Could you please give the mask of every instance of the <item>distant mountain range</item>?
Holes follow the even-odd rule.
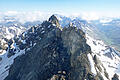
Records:
[[[91,23],[96,26],[96,27],[99,31],[99,32],[103,34],[104,35],[100,35],[102,40],[103,40],[109,45],[114,47],[118,50],[120,51],[120,35],[119,37],[120,31],[120,19],[115,19],[117,18],[113,19],[110,18],[111,19],[107,18],[109,19],[106,19],[96,20]]]

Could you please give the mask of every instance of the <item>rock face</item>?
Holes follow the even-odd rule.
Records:
[[[90,68],[89,61],[87,57],[87,54],[90,53],[91,53],[90,47],[86,44],[85,34],[80,29],[76,29],[76,27],[73,27],[71,24],[68,28],[64,28],[61,35],[63,42],[64,46],[67,48],[68,52],[71,56],[70,57],[70,64],[71,68],[70,73],[70,79],[68,80],[83,80],[88,78],[90,73]]]
[[[119,80],[119,76],[116,74],[115,73],[112,79],[113,80]]]
[[[20,48],[28,48],[25,46],[29,46],[30,43],[32,43],[32,48],[31,46],[30,50],[26,50],[25,54],[22,55],[16,58],[11,66],[9,70],[9,75],[4,79],[7,80],[85,80],[83,79],[90,80],[95,80],[95,78],[92,73],[91,70],[89,61],[87,55],[89,53],[91,53],[91,49],[90,48],[86,43],[85,35],[83,31],[73,26],[70,26],[61,30],[59,27],[60,27],[59,22],[55,16],[53,16],[55,15],[51,16],[49,20],[42,23],[41,26],[39,26],[33,30],[33,28],[31,28],[32,32],[28,34],[26,35],[28,35],[26,39],[26,44],[22,44],[19,46],[24,46]],[[29,41],[31,40],[32,42]],[[33,44],[36,43],[35,45]]]
[[[55,15],[53,15],[49,18],[49,22],[51,22],[51,23],[56,25],[58,28],[60,26],[59,21]]]

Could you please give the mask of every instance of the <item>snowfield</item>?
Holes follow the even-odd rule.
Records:
[[[104,42],[100,40],[96,40],[91,37],[87,34],[86,35],[87,43],[91,48],[92,52],[91,56],[90,54],[88,54],[88,58],[90,62],[92,69],[91,67],[91,71],[95,74],[96,74],[94,63],[92,59],[92,54],[93,56],[96,55],[97,57],[101,62],[104,66],[108,74],[110,79],[112,78],[115,73],[116,73],[120,76],[120,57],[119,53],[112,48],[104,44]],[[107,79],[106,79],[103,73],[102,73],[105,80],[109,80]],[[120,79],[120,77],[118,78]]]
[[[25,53],[25,50],[19,50],[19,49],[16,45],[14,42],[13,45],[14,47],[13,48],[17,49],[15,53],[16,53],[16,54],[8,58],[7,54],[8,56],[8,50],[6,51],[4,50],[2,54],[0,56],[2,59],[0,62],[0,80],[4,80],[7,76],[9,73],[9,69],[12,64],[13,64],[14,60],[16,57],[21,55]]]

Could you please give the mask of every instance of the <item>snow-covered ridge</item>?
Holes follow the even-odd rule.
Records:
[[[98,69],[94,66],[92,66],[96,63],[92,63],[94,62],[90,59],[93,59],[91,57],[92,55],[92,57],[95,56],[96,54],[97,57],[101,62],[105,68],[107,73],[108,73],[109,77],[110,80],[116,72],[120,77],[120,65],[119,67],[120,63],[120,53],[117,52],[117,51],[110,47],[106,45],[105,44],[104,42],[100,40],[96,40],[91,37],[87,34],[86,36],[87,42],[91,48],[92,52],[92,53],[90,57],[90,53],[88,56],[92,67],[92,69],[91,69],[94,74],[96,74],[97,70]],[[104,79],[104,80],[108,80],[104,75],[106,75],[102,72],[101,71],[101,76],[102,74]]]
[[[11,64],[13,64],[15,58],[19,56],[20,55],[24,54],[25,52],[25,50],[21,50],[17,47],[16,43],[11,44],[13,45],[13,48],[11,49],[16,49],[15,53],[16,54],[10,57],[8,57],[9,52],[8,54],[8,52],[9,48],[6,52],[5,49],[2,53],[2,55],[0,55],[1,60],[0,61],[0,80],[4,80],[7,75],[8,77],[9,71],[9,67],[10,69]]]

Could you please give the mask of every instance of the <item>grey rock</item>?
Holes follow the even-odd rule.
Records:
[[[56,17],[54,15],[50,17],[49,21],[45,21],[39,26],[33,31],[32,30],[33,28],[30,29],[30,33],[28,29],[27,37],[25,38],[26,42],[26,44],[20,44],[25,46],[24,48],[28,48],[26,46],[30,46],[29,45],[32,40],[32,43],[36,43],[36,44],[33,48],[33,45],[30,50],[25,52],[26,53],[16,58],[11,66],[9,70],[9,75],[4,79],[7,80],[51,80],[49,79],[58,80],[83,80],[85,79],[90,80],[94,80],[95,78],[92,73],[90,69],[90,64],[88,59],[87,54],[92,52],[91,51],[90,46],[86,44],[85,34],[82,30],[78,29],[72,25],[66,28],[63,28],[62,30],[58,27],[59,25],[59,23]],[[41,39],[39,40],[36,38],[40,37]],[[19,42],[16,38],[16,42],[18,43]],[[42,32],[43,29],[44,31],[44,33],[40,33]],[[55,24],[56,24],[56,26],[52,25]]]
[[[119,76],[116,74],[115,73],[112,79],[113,80],[119,80]]]

